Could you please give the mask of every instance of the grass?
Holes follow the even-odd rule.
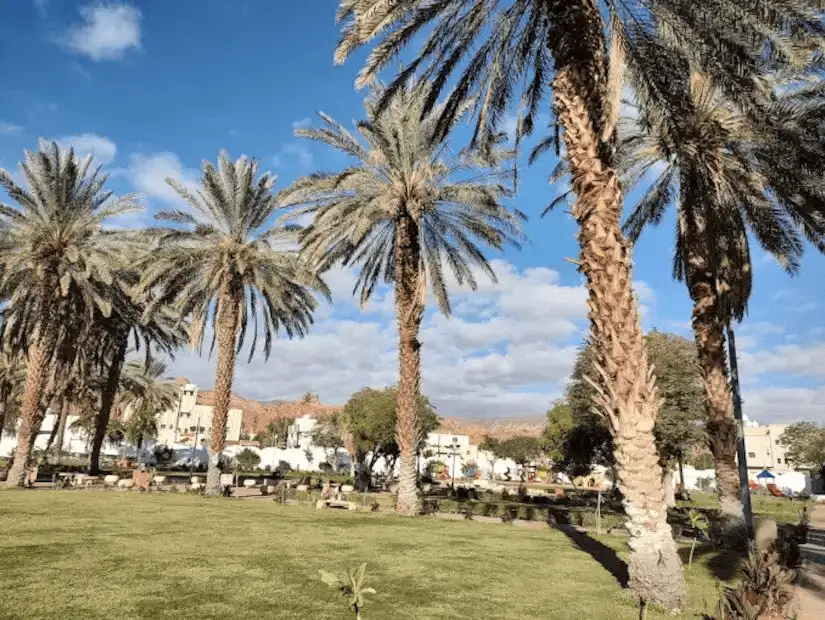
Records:
[[[338,573],[367,561],[368,583],[379,592],[369,600],[363,614],[367,620],[399,617],[405,613],[411,618],[532,618],[606,620],[636,619],[639,615],[631,599],[608,571],[559,531],[422,517],[416,519],[279,505],[269,500],[238,501],[185,495],[46,490],[0,492],[0,585],[0,619],[14,619],[251,618],[295,618],[334,619],[350,617],[343,602],[319,580],[318,568]],[[717,597],[714,577],[702,559],[687,575],[693,607],[681,617],[693,618]],[[601,542],[625,556],[623,539],[604,537]],[[652,611],[648,618],[665,617]]]
[[[797,523],[799,519],[799,514],[802,509],[807,506],[810,514],[812,501],[793,500],[751,493],[751,500],[754,516],[774,519],[778,523]],[[714,494],[709,493],[691,492],[691,502],[677,502],[681,506],[703,508],[718,508],[718,502]]]

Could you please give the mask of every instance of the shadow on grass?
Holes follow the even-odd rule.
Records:
[[[715,549],[711,544],[703,544],[696,547],[693,556],[693,564],[704,563],[717,579],[727,582],[737,576],[742,563],[746,557],[746,553],[726,548]],[[678,551],[684,565],[687,566],[691,548],[682,546]],[[703,563],[702,558],[706,558]]]
[[[566,535],[577,548],[589,555],[612,574],[622,588],[628,587],[629,579],[628,565],[618,555],[616,551],[610,547],[593,538],[586,533],[580,531],[570,524],[556,524],[552,526]]]

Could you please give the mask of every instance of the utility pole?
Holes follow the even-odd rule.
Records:
[[[741,497],[746,524],[751,537],[753,534],[753,516],[750,493],[743,421],[742,403],[740,389],[738,369],[738,363],[734,331],[729,322],[726,327],[727,334],[730,371],[730,386],[732,395],[735,419],[737,423],[737,450]]]

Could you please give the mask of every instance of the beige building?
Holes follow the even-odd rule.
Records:
[[[170,446],[174,444],[191,444],[196,441],[200,445],[208,442],[211,426],[213,406],[197,404],[198,390],[196,384],[188,383],[180,386],[180,394],[178,403],[172,408],[164,412],[158,420],[158,443]],[[227,442],[236,442],[240,440],[243,413],[241,409],[231,408],[228,413],[226,436]]]
[[[766,424],[768,425],[750,426],[744,426],[745,449],[747,454],[748,469],[758,471],[765,469],[775,472],[781,472],[794,471],[794,467],[788,464],[784,447],[778,443],[787,426],[783,424]]]

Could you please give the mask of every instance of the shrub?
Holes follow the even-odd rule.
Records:
[[[322,581],[327,585],[339,591],[346,600],[355,615],[357,620],[361,619],[361,610],[364,605],[364,594],[375,594],[376,592],[373,588],[365,586],[365,576],[366,564],[362,563],[357,569],[350,569],[344,577],[340,577],[332,573],[322,570],[319,571]]]

